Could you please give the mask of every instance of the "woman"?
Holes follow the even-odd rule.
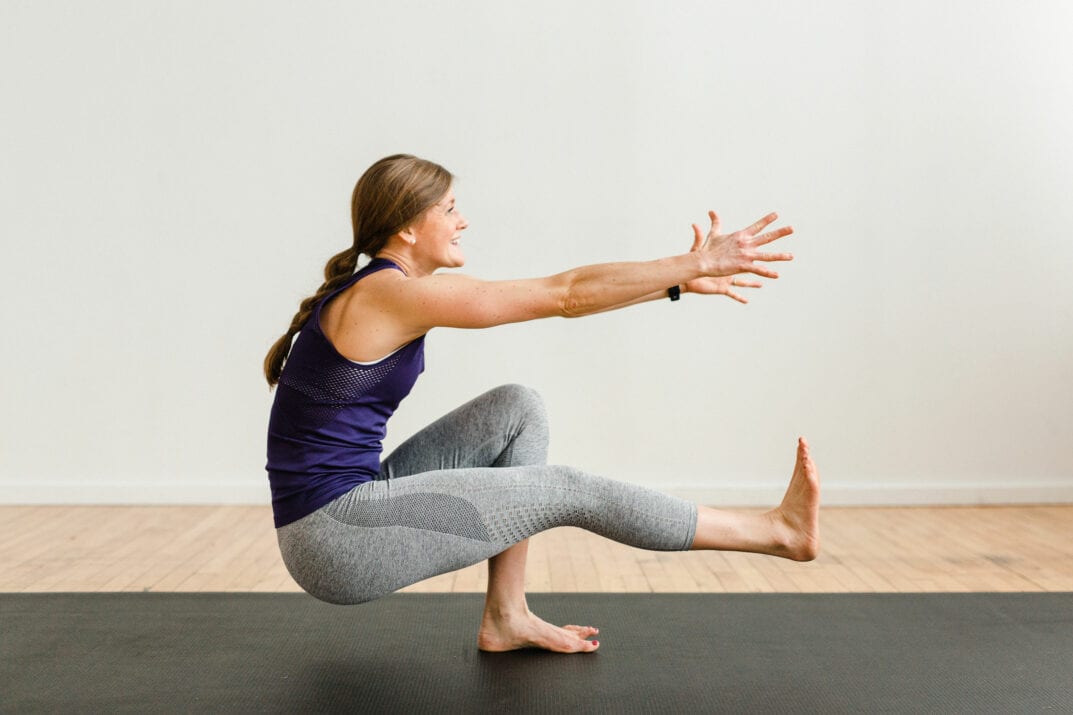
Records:
[[[791,254],[760,252],[759,247],[793,233],[788,227],[761,234],[777,217],[772,213],[743,231],[723,235],[715,212],[707,236],[695,225],[691,252],[650,262],[590,265],[545,278],[488,282],[436,270],[464,265],[460,238],[468,223],[455,206],[451,174],[438,165],[406,154],[378,160],[359,180],[352,195],[353,246],[329,260],[321,290],[303,302],[287,333],[274,344],[264,363],[269,385],[278,385],[269,425],[268,466],[277,534],[283,559],[294,579],[313,596],[332,603],[361,603],[423,579],[489,559],[488,590],[477,646],[489,652],[534,647],[563,652],[594,652],[596,627],[550,625],[529,612],[523,588],[528,536],[548,528],[571,524],[641,548],[659,550],[715,549],[757,552],[799,560],[814,559],[818,549],[818,476],[804,439],[799,439],[796,465],[781,506],[762,515],[718,511],[646,489],[546,463],[547,423],[541,400],[533,391],[513,384],[497,388],[460,407],[410,438],[381,462],[381,444],[387,421],[423,369],[423,338],[433,327],[480,328],[553,316],[578,317],[688,292],[726,295],[745,303],[733,288],[761,286],[741,273],[776,279],[778,274],[756,262],[791,261]],[[355,274],[359,253],[373,260]]]

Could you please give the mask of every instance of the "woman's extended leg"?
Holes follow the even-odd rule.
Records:
[[[350,604],[373,600],[415,582],[491,558],[536,533],[557,526],[577,526],[634,547],[653,550],[686,550],[693,547],[748,550],[805,559],[810,555],[791,543],[815,541],[815,474],[802,443],[798,465],[784,501],[768,520],[705,511],[699,543],[697,538],[698,508],[689,502],[645,488],[592,475],[570,467],[546,465],[438,470],[396,479],[366,482],[315,512],[277,530],[284,562],[297,582],[309,593],[328,602]],[[499,588],[524,582],[524,572],[509,569],[497,569],[492,591],[493,603]],[[794,538],[795,525],[804,538]],[[530,643],[555,648],[554,644]]]
[[[310,594],[333,603],[359,603],[381,597],[407,585],[493,557],[534,534],[558,526],[577,526],[635,547],[654,550],[687,550],[692,543],[698,514],[694,504],[649,489],[589,474],[567,466],[534,465],[500,468],[468,468],[430,471],[402,478],[365,482],[317,511],[277,530],[283,560],[298,583]]]

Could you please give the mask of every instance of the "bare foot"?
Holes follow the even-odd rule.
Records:
[[[778,546],[774,555],[782,556],[797,561],[809,561],[815,559],[819,552],[819,516],[820,494],[818,471],[809,454],[809,445],[803,436],[798,443],[795,469],[780,506],[768,513],[768,517],[772,519]]]
[[[598,633],[598,629],[586,626],[569,625],[558,627],[544,621],[528,611],[517,615],[497,616],[486,610],[478,636],[478,646],[481,651],[500,652],[528,648],[537,648],[563,653],[593,652],[599,647],[598,641],[587,640]]]

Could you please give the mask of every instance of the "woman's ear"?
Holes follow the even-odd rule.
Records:
[[[414,245],[416,241],[416,237],[411,227],[407,227],[401,231],[398,234],[404,241],[410,245]]]

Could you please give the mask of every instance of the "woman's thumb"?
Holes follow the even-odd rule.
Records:
[[[704,238],[701,229],[695,224],[691,224],[694,231],[694,239],[693,244],[690,250],[691,252],[699,249],[703,244]]]

